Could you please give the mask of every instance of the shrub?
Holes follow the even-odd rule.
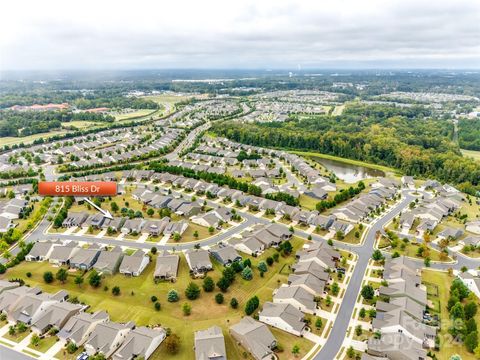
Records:
[[[116,296],[120,295],[120,288],[118,286],[114,286],[112,289],[112,293],[115,297]]]
[[[230,302],[230,306],[234,309],[236,309],[238,306],[238,300],[236,298],[232,298]]]
[[[154,307],[156,311],[160,311],[161,307],[161,306],[160,302],[156,301],[158,302],[155,302]]]
[[[184,303],[182,306],[182,310],[184,315],[187,316],[189,316],[191,313],[191,305],[188,303]]]
[[[198,298],[200,294],[200,288],[195,283],[191,282],[190,282],[185,291],[185,294],[188,300],[194,300]]]
[[[173,289],[169,290],[167,297],[168,302],[177,302],[179,299],[179,295],[177,291]]]
[[[215,296],[215,300],[217,304],[222,304],[224,301],[224,297],[222,293],[217,293]]]
[[[54,278],[53,273],[51,271],[47,271],[43,274],[43,278],[45,282],[45,283],[49,284],[53,282]]]
[[[211,292],[214,290],[215,286],[215,284],[213,280],[210,276],[208,276],[203,280],[203,284],[202,286],[204,291],[207,292]]]

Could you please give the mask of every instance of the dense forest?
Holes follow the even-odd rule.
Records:
[[[217,123],[211,128],[216,134],[243,143],[261,146],[313,151],[353,159],[384,165],[399,169],[407,175],[436,178],[442,181],[457,184],[462,190],[472,193],[480,189],[480,164],[472,160],[463,157],[457,144],[452,141],[454,128],[450,122],[428,118],[429,112],[424,107],[402,108],[380,105],[353,105],[348,107],[341,116],[310,116],[302,118],[295,118],[290,121],[283,122],[245,124],[231,121]]]
[[[113,122],[115,117],[97,113],[83,112],[75,113],[67,111],[47,111],[43,112],[33,111],[24,111],[20,112],[16,111],[4,110],[0,112],[0,136],[26,136],[38,133],[44,133],[54,129],[60,128],[62,122],[67,122],[80,120],[84,121],[103,122]]]
[[[480,118],[476,119],[461,119],[458,124],[458,128],[459,132],[458,136],[459,140],[459,144],[462,149],[475,150],[480,151]]]

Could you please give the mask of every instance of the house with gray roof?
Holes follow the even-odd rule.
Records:
[[[139,234],[143,228],[143,227],[146,222],[144,219],[140,218],[134,218],[132,219],[127,219],[124,223],[121,228],[121,232],[125,234],[135,233]]]
[[[80,248],[72,257],[70,260],[70,267],[82,270],[90,270],[96,262],[101,252],[97,249],[91,249],[93,248],[86,249]]]
[[[312,274],[307,273],[302,275],[294,274],[289,275],[288,280],[288,286],[299,286],[301,287],[314,296],[319,296],[323,295],[326,282],[318,278]]]
[[[179,263],[180,259],[179,255],[175,254],[169,254],[166,250],[163,254],[159,254],[156,261],[156,265],[154,274],[154,278],[156,281],[163,280],[176,281],[178,273]]]
[[[454,228],[450,227],[447,227],[439,233],[438,233],[437,237],[440,239],[456,240],[461,237],[464,233],[465,232],[461,229]]]
[[[88,217],[88,213],[86,212],[69,212],[67,216],[62,223],[62,227],[80,227],[86,221]]]
[[[170,222],[170,218],[169,217],[165,217],[160,220],[147,220],[143,227],[141,231],[144,234],[148,234],[151,236],[158,236],[162,234],[164,230]]]
[[[109,315],[104,311],[98,311],[93,314],[82,312],[71,317],[58,333],[57,336],[62,340],[66,342],[70,341],[78,346],[82,346],[87,340],[92,333],[95,327],[99,324],[109,321]]]
[[[428,360],[427,351],[422,347],[423,346],[402,333],[398,332],[383,335],[378,339],[371,337],[368,341],[368,354],[373,356],[395,360]]]
[[[20,283],[13,281],[0,280],[0,295],[5,291],[7,291],[13,289],[14,289],[20,286]]]
[[[425,307],[427,304],[427,295],[425,286],[421,284],[416,284],[410,281],[404,281],[402,282],[394,283],[387,286],[381,286],[378,291],[381,296],[386,296],[391,298],[400,297],[408,297]]]
[[[24,286],[17,287],[10,289],[5,290],[0,293],[0,311],[6,314],[9,314],[19,302],[23,298],[28,295],[36,295],[42,293],[41,289],[37,288],[32,288]]]
[[[314,261],[308,262],[299,262],[293,265],[292,268],[294,271],[295,275],[311,274],[320,280],[326,282],[330,281],[330,274],[326,271],[327,269],[323,267]]]
[[[147,360],[160,345],[166,337],[166,331],[162,328],[150,328],[144,326],[138,327],[129,332],[121,347],[114,353],[112,360],[128,360],[140,358]]]
[[[282,286],[275,291],[273,295],[273,302],[276,303],[286,304],[290,304],[301,311],[305,313],[316,314],[317,309],[317,305],[314,300],[314,296],[302,287],[296,286],[290,286]]]
[[[130,322],[123,324],[112,322],[106,322],[104,323],[100,323],[96,326],[86,342],[84,347],[88,355],[92,356],[96,354],[103,354],[108,359],[124,342],[128,334],[135,326],[134,322]]]
[[[32,248],[29,253],[25,256],[25,260],[28,261],[44,261],[48,259],[53,250],[55,245],[59,245],[59,243],[51,241],[39,241],[35,242]]]
[[[134,254],[130,255],[124,255],[121,263],[119,269],[119,271],[121,274],[133,276],[140,276],[141,274],[150,262],[150,257],[141,250],[137,250]]]
[[[216,245],[209,250],[211,255],[219,262],[224,266],[228,266],[237,261],[241,261],[242,257],[238,253],[234,247],[230,245]]]
[[[74,242],[69,243],[64,245],[55,246],[48,259],[50,263],[58,266],[63,265],[69,265],[71,258],[81,249],[76,246]]]
[[[337,263],[341,257],[339,253],[331,247],[324,242],[317,242],[312,244],[307,248],[296,253],[296,256],[298,260],[298,263],[307,262],[314,262],[326,269],[335,269]]]
[[[194,334],[194,340],[195,360],[227,360],[226,350],[224,337],[221,328],[217,326],[213,326],[205,330],[196,331]]]
[[[259,314],[259,321],[297,336],[301,336],[304,332],[307,324],[304,321],[304,314],[299,310],[290,304],[266,302],[263,306],[262,310]]]
[[[97,271],[101,273],[110,275],[115,274],[118,270],[123,258],[123,254],[120,248],[115,248],[110,251],[105,250],[101,250],[97,260],[93,266]]]
[[[113,217],[113,219],[105,218],[101,226],[102,229],[106,229],[110,228],[116,232],[120,231],[121,228],[126,220],[126,218],[120,217]]]
[[[43,334],[52,328],[59,330],[64,326],[71,317],[77,314],[82,310],[83,306],[79,304],[74,304],[66,301],[55,303],[48,307],[37,319],[32,322],[32,330],[39,334]]]
[[[244,316],[240,322],[230,327],[230,332],[234,339],[240,343],[251,355],[255,360],[270,360],[273,354],[273,350],[277,345],[276,339],[266,325],[253,319],[248,316]]]
[[[243,239],[235,238],[231,238],[228,243],[233,246],[237,250],[244,253],[254,256],[261,254],[265,249],[265,245],[254,237],[250,237],[246,238],[241,238]]]
[[[213,269],[213,267],[209,257],[209,253],[205,250],[201,249],[190,249],[185,252],[185,257],[191,272],[196,275],[200,275],[205,273]]]

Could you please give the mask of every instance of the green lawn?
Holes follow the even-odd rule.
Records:
[[[447,304],[449,296],[449,289],[454,277],[447,274],[449,273],[431,270],[423,270],[422,275],[422,281],[428,285],[427,287],[429,294],[427,299],[431,300],[440,307],[440,317],[443,323],[443,325],[439,333],[440,343],[440,351],[434,353],[439,360],[448,360],[453,354],[459,354],[463,360],[476,358],[470,353],[469,353],[462,344],[453,343],[451,336],[448,332],[449,322],[449,316],[447,308]],[[477,312],[475,317],[477,324],[480,324],[480,313]],[[435,291],[432,290],[436,287],[438,290],[438,296],[435,296]]]
[[[214,235],[218,233],[218,230],[215,229],[213,233],[208,232],[208,228],[200,225],[189,222],[189,225],[187,229],[182,235],[179,241],[177,242],[192,242],[201,240],[209,237]],[[175,241],[172,235],[167,242],[174,243],[175,243]],[[194,237],[194,234],[196,230],[198,233],[198,237]]]
[[[56,336],[48,336],[40,340],[39,344],[36,346],[34,346],[30,344],[28,347],[37,351],[41,352],[45,352],[49,349],[58,341],[58,337]]]
[[[55,273],[58,269],[47,263],[24,262],[8,270],[6,274],[2,275],[1,279],[22,278],[29,286],[39,286],[45,291],[53,293],[61,289],[68,291],[71,297],[75,297],[91,306],[89,311],[108,310],[112,320],[122,322],[133,320],[139,325],[151,325],[158,324],[168,327],[182,339],[181,351],[175,356],[168,355],[161,347],[153,359],[193,359],[193,332],[215,325],[221,326],[224,332],[230,359],[242,359],[243,350],[239,349],[228,333],[228,327],[239,321],[244,314],[243,309],[247,300],[254,295],[258,296],[262,304],[272,299],[272,292],[281,284],[286,282],[289,274],[288,267],[294,263],[294,255],[285,258],[281,256],[279,262],[272,265],[261,279],[256,264],[275,253],[276,249],[269,249],[257,258],[249,257],[252,261],[254,276],[253,281],[246,281],[237,275],[235,282],[225,294],[225,303],[221,305],[216,304],[214,299],[217,289],[212,293],[202,292],[200,298],[189,302],[192,307],[192,314],[185,318],[180,307],[185,301],[184,290],[191,281],[201,286],[202,279],[191,280],[189,275],[189,269],[182,254],[181,258],[178,279],[176,283],[167,282],[155,284],[153,277],[155,258],[140,277],[126,277],[120,274],[104,277],[101,286],[95,289],[88,285],[88,279],[80,288],[73,282],[75,274],[71,274],[65,284],[55,281],[51,284],[44,284],[43,273],[50,270]],[[305,339],[273,330],[284,350],[279,359],[290,359],[292,345],[299,344],[303,356],[314,345]],[[182,298],[176,303],[167,303],[166,296],[169,289],[176,289]],[[223,267],[219,263],[214,263],[214,270],[208,274],[216,281],[220,278]],[[160,311],[155,311],[150,298],[153,294],[157,297],[162,307]],[[291,241],[295,251],[301,248],[304,242],[300,239],[295,238]],[[233,296],[239,301],[239,309],[232,309],[228,304]],[[122,293],[118,296],[113,296],[110,289],[114,286],[119,286]],[[26,277],[27,271],[32,273],[31,279]],[[104,292],[104,286],[109,288]]]
[[[316,205],[320,200],[313,198],[304,194],[301,194],[299,198],[299,202],[301,207],[310,210],[314,210],[316,209]]]

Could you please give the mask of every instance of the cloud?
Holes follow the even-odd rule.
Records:
[[[114,69],[137,68],[288,68],[300,65],[305,68],[340,67],[478,67],[480,59],[480,2],[476,0],[388,0],[325,0],[321,1],[263,0],[221,1],[217,0],[135,1],[89,0],[76,2],[53,0],[4,2],[0,19],[0,68],[4,70],[15,69]]]

